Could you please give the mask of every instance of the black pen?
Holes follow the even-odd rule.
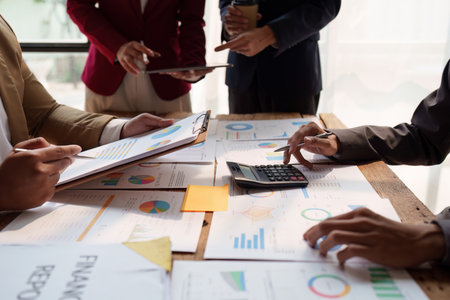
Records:
[[[78,154],[76,155],[68,156],[68,157],[76,159],[95,159],[95,157],[79,155]],[[15,148],[12,150],[16,153],[21,152],[26,152],[32,150],[38,150],[36,149],[29,149],[19,148]]]
[[[330,132],[324,132],[326,133],[319,134],[313,137],[318,138],[326,138],[334,133]],[[290,145],[288,145],[283,147],[282,147],[278,149],[274,150],[274,152],[279,152],[288,150],[290,147]],[[305,145],[305,144],[306,143],[302,142],[298,144],[297,147],[301,147]]]

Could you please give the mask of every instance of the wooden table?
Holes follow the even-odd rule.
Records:
[[[368,164],[360,165],[359,168],[366,178],[381,197],[389,199],[403,222],[408,223],[429,223],[435,216],[431,212],[402,182],[384,162],[375,162]],[[428,296],[432,299],[450,299],[450,269],[446,269],[438,266],[434,266],[429,269],[407,269]],[[212,218],[212,213],[206,213],[204,225],[202,229],[198,246],[195,253],[185,253],[173,252],[173,259],[180,260],[203,260],[203,257]],[[302,116],[297,113],[261,113],[259,114],[237,115],[218,115],[216,119],[223,120],[256,120],[298,118]],[[325,127],[330,128],[345,128],[344,124],[339,121],[333,114],[321,114],[320,118]],[[18,213],[2,213],[0,216],[0,229],[2,229],[18,215]],[[189,116],[189,113],[173,113],[165,116],[171,118],[183,118]]]

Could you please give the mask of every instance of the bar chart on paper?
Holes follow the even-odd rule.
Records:
[[[259,228],[258,233],[256,234],[247,235],[246,233],[242,233],[238,236],[234,237],[233,248],[236,249],[260,249],[264,250],[265,247],[264,228]]]
[[[310,190],[314,196],[305,197],[306,189],[285,189],[279,190],[263,189],[259,190],[253,189],[237,189],[232,191],[234,195],[230,197],[228,211],[214,213],[205,251],[204,257],[210,259],[258,259],[281,260],[303,260],[318,261],[323,260],[316,251],[312,250],[302,238],[302,234],[311,227],[326,219],[352,210],[359,207],[364,206],[393,219],[398,220],[394,210],[388,200],[367,194],[366,197],[349,198],[333,194],[325,194],[319,195]],[[333,262],[336,258],[336,254],[339,249],[338,244],[325,259]]]
[[[136,139],[132,140],[130,140],[120,144],[114,145],[111,146],[103,149],[98,153],[94,156],[98,159],[105,160],[117,160],[126,158],[127,155],[136,143]]]

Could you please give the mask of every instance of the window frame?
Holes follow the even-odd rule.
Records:
[[[20,45],[23,52],[88,52],[90,46],[89,42],[80,43],[64,42],[47,42],[43,43],[29,42],[21,42]]]

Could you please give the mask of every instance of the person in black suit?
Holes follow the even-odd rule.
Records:
[[[222,39],[229,42],[216,48],[216,52],[230,48],[228,62],[235,66],[226,70],[226,83],[229,88],[229,108],[231,113],[284,112],[297,112],[305,114],[316,114],[320,92],[322,88],[319,52],[318,45],[319,31],[335,18],[340,8],[341,0],[287,0],[283,1],[269,0],[260,0],[258,11],[260,15],[257,28],[247,31],[248,21],[239,10],[231,5],[232,0],[220,0],[220,8],[223,25],[222,34]]]
[[[304,161],[297,145],[304,140],[303,149],[316,153],[334,157],[337,161],[356,162],[382,160],[389,164],[433,165],[442,163],[450,152],[450,59],[444,69],[440,87],[424,99],[415,110],[410,123],[402,123],[394,127],[382,126],[363,126],[346,129],[329,129],[334,134],[325,139],[316,138],[312,136],[325,132],[315,123],[310,123],[299,129],[288,141],[290,148],[285,154],[285,163],[289,162],[290,155],[294,155],[299,161]],[[360,209],[328,219],[313,227],[303,235],[312,247],[321,236],[327,236],[320,245],[320,252],[324,255],[337,244],[344,244],[348,246],[337,255],[341,263],[354,256],[364,257],[375,262],[394,267],[409,267],[428,261],[436,261],[450,267],[450,207],[446,207],[431,224],[408,224],[396,222],[374,213],[366,208]]]

